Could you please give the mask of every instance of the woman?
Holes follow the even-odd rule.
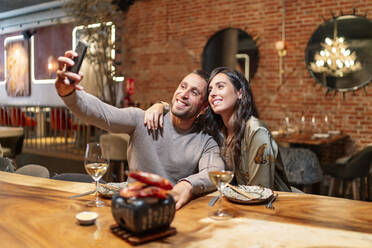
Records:
[[[233,71],[225,67],[220,67],[212,71],[208,85],[208,99],[210,107],[207,109],[205,114],[197,121],[203,125],[203,130],[213,136],[219,143],[222,148],[222,152],[226,159],[228,165],[234,167],[235,180],[238,184],[249,185],[259,185],[276,190],[283,191],[291,191],[280,156],[278,146],[272,137],[270,132],[262,121],[259,120],[251,89],[248,82],[243,75],[236,71]],[[150,123],[146,120],[153,120],[150,109],[145,118],[145,123]],[[153,110],[155,116],[157,112]]]

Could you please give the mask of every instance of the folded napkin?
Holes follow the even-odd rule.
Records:
[[[329,138],[330,136],[330,134],[328,133],[316,133],[312,135],[312,138]]]

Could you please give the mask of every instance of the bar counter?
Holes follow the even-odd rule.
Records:
[[[142,245],[139,247],[372,247],[372,206],[371,202],[365,202],[307,194],[287,193],[279,193],[279,198],[274,202],[275,210],[266,209],[263,205],[241,205],[224,201],[224,206],[234,212],[235,217],[225,221],[218,221],[208,218],[208,212],[217,209],[218,203],[213,207],[208,207],[208,203],[214,194],[195,199],[177,212],[174,220],[171,225],[177,229],[176,235]],[[1,247],[131,247],[130,245],[110,232],[110,225],[115,224],[110,207],[96,208],[91,208],[84,206],[87,201],[93,199],[92,195],[69,200],[68,196],[88,191],[94,188],[93,184],[60,181],[0,172],[0,233]],[[95,225],[89,226],[79,226],[74,218],[77,213],[85,210],[96,211],[99,215]]]

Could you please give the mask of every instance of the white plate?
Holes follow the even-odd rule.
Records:
[[[241,190],[250,194],[251,195],[255,196],[255,198],[253,199],[248,198],[240,194],[229,187],[225,187],[224,191],[223,192],[225,197],[230,201],[245,204],[253,204],[265,202],[273,196],[273,192],[271,189],[258,186],[239,185],[235,187],[237,187]]]
[[[100,184],[97,189],[99,194],[101,197],[110,198],[116,193],[120,191],[121,190],[113,190],[104,186],[104,185]],[[127,182],[124,182],[120,183],[108,183],[106,184],[114,187],[123,188],[125,188],[127,186]]]

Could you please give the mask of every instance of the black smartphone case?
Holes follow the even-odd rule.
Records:
[[[75,52],[79,55],[72,60],[76,63],[67,70],[74,73],[78,73],[80,69],[81,65],[87,50],[87,44],[81,41],[79,41],[75,49]]]

